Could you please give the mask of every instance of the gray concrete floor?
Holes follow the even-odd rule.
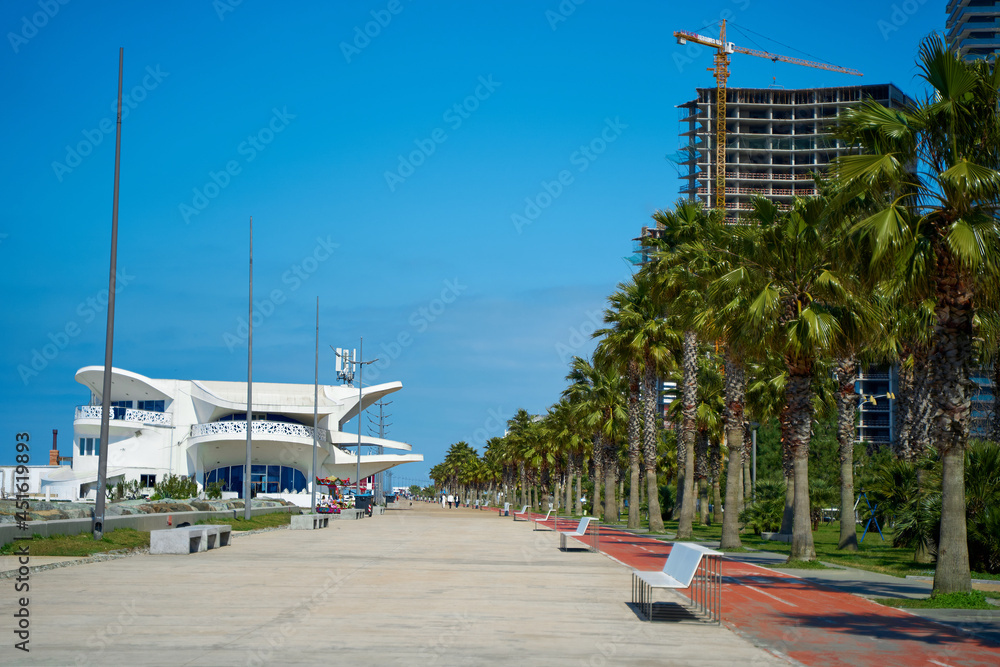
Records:
[[[531,524],[502,519],[491,513],[415,503],[412,509],[401,509],[360,521],[339,521],[320,531],[279,531],[239,537],[229,547],[189,556],[138,556],[32,573],[30,583],[30,654],[14,650],[14,635],[4,629],[0,665],[258,665],[271,664],[464,665],[778,665],[788,663],[725,628],[698,622],[649,624],[630,609],[630,570],[602,555],[582,551],[560,552],[554,532],[531,531]],[[9,628],[19,595],[10,580],[2,580],[0,614]]]

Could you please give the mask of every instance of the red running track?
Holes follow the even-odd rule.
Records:
[[[1000,647],[938,623],[840,591],[755,565],[723,558],[722,618],[725,625],[771,651],[811,666],[862,666],[887,667],[891,665],[951,667],[998,666],[1000,662]],[[600,526],[600,551],[629,567],[642,570],[661,570],[670,551],[669,543]],[[561,530],[575,530],[577,522],[561,519],[557,528]],[[551,519],[544,524],[556,528]],[[543,515],[532,515],[537,522]]]

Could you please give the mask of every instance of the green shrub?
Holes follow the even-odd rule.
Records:
[[[117,502],[123,500],[129,500],[137,498],[141,487],[138,480],[126,481],[122,479],[112,486],[110,485],[106,487],[106,491],[107,499],[111,502]]]
[[[210,483],[206,487],[206,498],[216,500],[222,498],[223,487],[223,483],[219,481]]]
[[[198,492],[197,485],[195,479],[171,474],[164,478],[160,483],[156,484],[154,493],[150,500],[158,500],[166,498],[181,500],[191,498],[196,496]]]
[[[746,506],[740,515],[740,522],[747,528],[759,535],[764,532],[774,532],[780,529],[784,509],[786,489],[783,481],[765,480],[758,480],[755,489],[755,500]]]

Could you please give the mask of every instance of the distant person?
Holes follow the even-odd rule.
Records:
[[[448,494],[446,498],[448,509],[452,508],[452,505],[454,501],[454,497],[452,494]]]

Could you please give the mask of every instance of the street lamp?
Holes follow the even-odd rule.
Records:
[[[355,502],[357,507],[357,498],[360,493],[360,470],[361,444],[361,424],[363,417],[363,366],[377,362],[378,358],[367,361],[362,361],[363,355],[363,336],[359,341],[358,356],[348,355],[348,350],[334,349],[337,356],[337,370],[338,378],[346,380],[349,385],[353,379],[354,373],[350,366],[354,365],[358,366],[358,383],[359,393],[358,416],[358,437],[356,461]]]
[[[877,399],[882,398],[887,398],[893,401],[896,397],[895,393],[891,392],[886,392],[888,393],[877,395],[872,395],[860,394],[860,399],[857,407],[859,409],[866,404],[877,405]]]

